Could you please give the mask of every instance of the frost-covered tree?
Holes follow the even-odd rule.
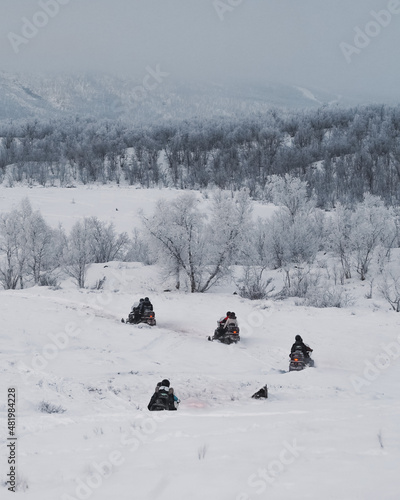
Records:
[[[43,272],[49,270],[52,265],[53,257],[55,248],[53,244],[53,231],[47,224],[39,211],[32,211],[30,215],[25,219],[24,228],[26,239],[27,263],[28,274],[32,279],[34,284],[40,284]]]
[[[1,216],[0,231],[0,253],[4,252],[4,256],[0,265],[0,278],[5,288],[25,287],[27,283],[41,284],[43,274],[52,270],[59,265],[59,260],[56,255],[56,247],[54,236],[56,232],[47,225],[39,210],[34,212],[29,201],[26,197],[20,203],[17,208]]]
[[[9,212],[2,215],[0,234],[0,252],[4,251],[5,257],[0,273],[4,288],[16,288],[18,283],[20,288],[24,288],[27,273],[28,259],[28,249],[26,228],[32,215],[32,209],[28,199],[26,198],[21,201],[18,207]],[[15,282],[15,274],[17,277],[17,282]]]
[[[227,274],[231,265],[235,263],[248,239],[249,234],[252,226],[251,222],[252,204],[247,190],[243,189],[233,195],[222,191],[218,191],[213,195],[212,216],[207,228],[206,234],[207,248],[207,265],[204,270],[202,284],[198,291],[203,292],[207,290]]]
[[[359,275],[361,280],[365,280],[367,274],[376,249],[380,244],[386,248],[390,248],[395,240],[396,230],[394,223],[394,218],[392,210],[385,207],[383,201],[378,197],[366,193],[363,202],[358,204],[351,218],[351,245],[353,249],[356,270]]]
[[[199,275],[204,264],[204,216],[198,211],[198,199],[193,193],[183,195],[170,202],[162,199],[157,202],[155,212],[152,216],[148,217],[141,213],[142,222],[151,239],[157,253],[159,262],[168,273],[175,276],[175,287],[179,289],[182,272],[188,278],[191,292],[197,291],[199,284]]]
[[[379,290],[381,294],[390,305],[395,312],[400,312],[400,277],[397,266],[396,272],[395,270],[388,270],[384,273],[382,282],[379,287]]]
[[[266,298],[273,292],[274,288],[271,278],[265,279],[264,274],[265,270],[271,265],[271,257],[267,247],[268,225],[265,220],[258,218],[254,224],[248,228],[246,243],[242,245],[239,261],[243,266],[241,274],[236,283],[239,289],[240,296],[254,300]]]
[[[313,200],[308,198],[307,189],[307,183],[299,179],[288,174],[283,177],[275,175],[269,177],[268,190],[274,204],[284,207],[293,222],[297,214],[302,213],[304,214],[313,210],[315,204]]]
[[[265,248],[273,268],[280,268],[284,271],[287,289],[291,288],[292,279],[291,274],[295,272],[298,282],[303,281],[304,269],[309,269],[309,264],[312,264],[321,245],[323,234],[322,226],[324,226],[322,213],[315,208],[315,201],[309,198],[307,192],[307,183],[288,175],[281,177],[274,176],[270,179],[269,190],[271,198],[279,207],[266,222],[265,241]]]
[[[171,275],[175,275],[176,287],[180,287],[181,274],[187,279],[191,292],[204,292],[214,285],[225,275],[237,256],[242,245],[245,231],[250,220],[251,204],[247,193],[241,192],[234,195],[218,191],[214,194],[212,209],[212,216],[207,223],[204,215],[198,211],[198,198],[193,194],[185,194],[170,202],[161,199],[157,204],[155,213],[149,218],[142,213],[142,222],[157,252],[160,265]]]
[[[266,248],[274,268],[280,268],[289,267],[293,264],[298,265],[302,263],[312,263],[316,256],[320,243],[318,220],[310,215],[299,212],[294,218],[284,209],[278,209],[266,222],[267,227],[266,236]]]
[[[122,260],[126,249],[129,242],[129,238],[126,232],[116,235],[114,223],[108,223],[99,220],[96,216],[92,216],[87,221],[90,234],[90,244],[93,257],[95,263],[104,263],[119,259]]]
[[[17,286],[19,278],[18,256],[17,255],[19,244],[16,248],[16,243],[20,230],[20,226],[16,210],[10,213],[0,214],[0,251],[3,255],[0,262],[0,281],[5,289],[15,289]]]
[[[351,214],[351,210],[346,208],[339,204],[333,216],[328,219],[327,223],[329,236],[328,239],[328,244],[334,255],[339,258],[344,276],[347,279],[351,278],[352,243],[352,239],[351,235],[352,229]]]
[[[93,262],[94,258],[91,245],[91,234],[89,220],[85,218],[81,221],[77,221],[72,228],[70,233],[67,239],[63,254],[64,268],[67,274],[73,278],[79,288],[84,288],[88,266]]]
[[[328,222],[329,236],[329,246],[333,252],[340,260],[345,278],[351,278],[353,268],[359,275],[361,280],[365,280],[372,261],[379,247],[383,250],[381,254],[385,253],[388,255],[396,240],[396,227],[394,214],[392,209],[385,207],[383,200],[366,192],[363,201],[357,204],[353,210],[339,205]]]

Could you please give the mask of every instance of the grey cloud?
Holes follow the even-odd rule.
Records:
[[[400,2],[396,0],[151,0],[58,0],[22,1],[4,0],[0,23],[1,36],[0,55],[3,69],[23,71],[42,70],[99,70],[142,77],[146,67],[158,64],[174,78],[190,80],[206,79],[218,81],[271,81],[324,89],[340,93],[369,94],[372,99],[386,96],[398,100],[400,84],[400,69],[397,63],[397,54],[400,43]],[[361,49],[362,37],[355,41],[358,30],[370,32]],[[350,63],[343,47],[353,47]],[[29,23],[33,24],[30,39],[25,36],[29,31]],[[15,47],[19,36],[27,40]],[[40,12],[48,12],[48,22]],[[390,19],[386,17],[383,11],[389,11]]]

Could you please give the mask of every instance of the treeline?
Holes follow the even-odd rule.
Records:
[[[248,188],[252,197],[259,199],[268,199],[268,181],[271,175],[283,176],[288,174],[308,183],[308,195],[315,193],[318,207],[330,209],[340,203],[348,206],[360,201],[366,192],[382,198],[387,205],[397,205],[400,200],[400,107],[372,105],[345,109],[327,106],[314,111],[283,112],[273,109],[268,113],[240,120],[227,118],[167,123],[138,127],[121,122],[101,121],[85,118],[0,124],[0,181],[11,186],[19,182],[66,186],[78,183],[114,183],[137,184],[145,187],[170,186],[185,189],[200,189],[214,187],[236,191],[244,187]]]

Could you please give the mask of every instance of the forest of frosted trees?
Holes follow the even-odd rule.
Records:
[[[268,113],[241,119],[226,118],[154,124],[140,127],[128,122],[104,121],[81,117],[39,121],[9,122],[0,124],[0,182],[7,186],[22,182],[30,184],[68,186],[92,183],[121,183],[146,187],[157,187],[171,186],[183,189],[219,188],[234,191],[247,187],[253,199],[268,200],[268,183],[270,176],[289,174],[307,183],[308,195],[315,194],[317,207],[330,209],[338,204],[349,206],[362,201],[365,193],[380,197],[387,206],[399,204],[400,198],[400,107],[371,105],[353,108],[325,107],[310,111],[288,111],[272,110]]]

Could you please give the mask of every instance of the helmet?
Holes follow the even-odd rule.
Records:
[[[295,338],[296,341],[302,342],[302,337],[300,335],[296,335]]]
[[[145,300],[142,298],[140,298],[139,302],[143,302]]]
[[[169,380],[165,379],[163,381],[162,379],[161,385],[167,387],[171,386],[170,385],[170,384]]]
[[[146,297],[145,296],[144,301],[148,302],[150,300],[148,299],[150,298]]]

